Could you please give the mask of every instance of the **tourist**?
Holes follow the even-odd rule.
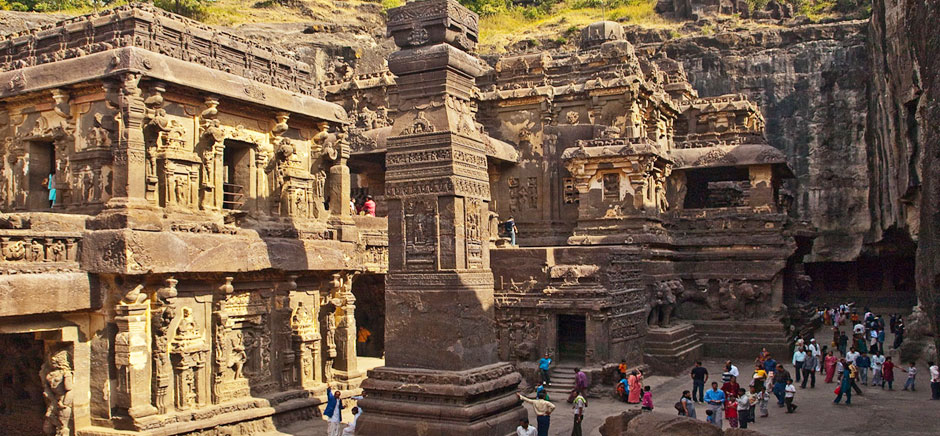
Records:
[[[552,360],[547,352],[538,362],[541,377],[541,381],[550,385],[550,367]]]
[[[513,216],[510,216],[508,220],[505,222],[503,224],[505,231],[510,237],[510,243],[512,246],[516,246],[516,234],[518,233],[518,229],[515,223]]]
[[[726,396],[736,395],[740,387],[735,376],[731,376],[730,380],[722,385],[721,390],[725,392]]]
[[[588,387],[588,379],[585,373],[579,368],[574,368],[575,376],[575,391],[580,394],[586,392]]]
[[[834,401],[835,404],[839,404],[844,396],[846,397],[846,405],[851,405],[851,394],[852,390],[851,385],[851,376],[849,372],[848,365],[842,358],[840,361],[844,369],[841,375],[841,384],[836,390],[837,396]]]
[[[628,403],[632,404],[636,404],[640,403],[642,394],[642,384],[643,376],[641,371],[633,370],[628,380],[629,388],[629,392]]]
[[[893,386],[894,376],[893,370],[895,366],[890,356],[887,356],[885,361],[882,367],[882,382],[881,386],[883,390],[886,383],[888,386],[889,390],[893,390]]]
[[[847,362],[852,363],[854,363],[857,358],[860,354],[857,350],[855,346],[851,347],[849,352],[844,356]]]
[[[778,366],[778,364],[774,358],[768,355],[765,361],[764,362],[764,366],[765,370],[769,373],[775,371]]]
[[[756,403],[760,410],[760,417],[765,418],[769,416],[769,411],[768,407],[769,401],[769,393],[765,390],[761,390],[757,392]],[[755,418],[751,420],[756,422]]]
[[[859,372],[859,382],[863,385],[868,385],[868,373],[871,366],[871,358],[863,351],[856,359],[855,363],[858,368]]]
[[[765,382],[767,377],[767,373],[761,364],[755,364],[755,369],[753,377],[752,385],[756,387],[759,390],[763,390]]]
[[[350,214],[353,215],[357,215],[358,213],[355,198],[350,198]]]
[[[365,215],[375,217],[376,215],[376,204],[371,195],[367,195],[364,204],[363,202],[362,210]]]
[[[795,349],[792,360],[792,363],[795,369],[796,382],[800,382],[801,375],[804,364],[807,354],[804,349],[802,347]]]
[[[879,330],[878,335],[878,350],[883,353],[884,351],[884,343],[886,339],[886,336],[883,328]]]
[[[716,425],[720,424],[716,423],[715,414],[713,410],[712,409],[708,409],[707,411],[706,409],[706,422],[710,424]]]
[[[49,207],[52,208],[54,207],[57,199],[57,193],[55,177],[55,172],[53,171],[43,180],[42,184],[48,189],[49,193],[48,192]]]
[[[815,339],[816,338],[812,338],[808,347],[807,346],[807,351],[811,354],[817,358],[817,362],[819,362],[821,354],[820,352],[820,348]],[[819,372],[819,367],[816,367],[815,370]]]
[[[690,391],[686,390],[682,394],[679,403],[681,410],[679,410],[679,415],[684,416],[695,419],[696,417],[695,403],[692,399]]]
[[[531,426],[527,417],[520,418],[519,425],[516,430],[516,436],[538,436],[537,430],[535,427]]]
[[[839,338],[838,341],[838,348],[840,352],[843,357],[846,357],[846,351],[848,343],[848,338],[845,332],[840,332]]]
[[[940,367],[930,360],[927,364],[928,364],[930,377],[931,397],[932,400],[940,400]]]
[[[653,403],[651,391],[651,387],[647,385],[644,387],[644,391],[641,403],[641,409],[645,411],[651,412],[653,409]]]
[[[897,314],[892,314],[889,321],[890,329],[891,333],[894,334],[896,333],[896,325],[898,317]]]
[[[786,413],[793,413],[797,409],[797,405],[793,403],[796,391],[796,388],[794,384],[792,379],[788,379],[786,384],[785,391],[785,397]]]
[[[871,367],[873,374],[870,386],[882,385],[883,381],[882,368],[886,360],[882,353],[880,349],[879,351],[875,352],[871,358]]]
[[[343,429],[342,436],[351,436],[355,435],[357,423],[359,418],[362,413],[362,409],[358,407],[354,407],[350,410],[353,414],[353,419],[347,427]]]
[[[538,394],[542,393],[547,401],[550,401],[550,399],[546,389],[548,385],[544,382],[542,382],[542,383],[536,386],[536,394],[538,397]]]
[[[621,378],[616,387],[616,391],[620,400],[624,402],[628,402],[629,388],[629,383],[626,378]]]
[[[519,399],[532,405],[533,410],[536,414],[536,420],[538,427],[538,436],[548,436],[550,424],[550,416],[555,408],[554,404],[546,400],[544,394],[538,394],[535,400],[530,399],[517,392]]]
[[[725,419],[728,421],[731,428],[738,428],[738,423],[737,394],[736,392],[729,395],[731,396],[726,396],[725,409]]]
[[[619,365],[618,366],[618,370],[620,378],[622,379],[626,378],[627,374],[627,365],[626,360],[622,359]]]
[[[341,411],[344,407],[340,391],[333,392],[331,387],[327,386],[327,404],[323,414],[328,418],[328,436],[341,436],[342,423],[341,425],[342,418]]]
[[[898,349],[903,342],[905,327],[902,319],[898,318],[896,329],[896,334],[893,346],[894,349]]]
[[[357,339],[357,348],[360,353],[364,355],[366,351],[368,345],[372,334],[365,326],[358,326]]]
[[[805,358],[803,367],[802,368],[802,376],[803,378],[801,388],[806,388],[807,383],[811,378],[811,388],[815,388],[815,375],[819,367],[819,361],[817,355],[811,352],[808,352]]]
[[[862,393],[861,389],[858,386],[856,382],[859,378],[859,370],[857,366],[854,362],[847,362],[848,366],[850,375],[851,385],[852,389],[856,391],[857,394],[861,395]]]
[[[826,376],[825,383],[832,383],[833,376],[835,375],[836,365],[839,360],[832,354],[834,353],[830,351],[827,355],[824,362],[826,372]]]
[[[752,422],[756,422],[756,408],[759,400],[760,394],[759,390],[753,385],[749,387],[748,396],[748,408],[747,421]],[[741,418],[739,415],[739,422]]]
[[[574,418],[571,436],[582,436],[582,431],[581,424],[584,418],[584,410],[587,406],[587,401],[580,390],[578,391],[573,403]]]
[[[731,375],[735,377],[739,377],[740,375],[738,368],[734,365],[733,365],[731,360],[727,360],[725,363],[726,371],[728,371]]]
[[[703,367],[701,361],[696,361],[694,366],[690,373],[690,377],[693,382],[692,397],[693,401],[700,402],[704,401],[704,387],[709,375],[707,369]]]
[[[917,372],[917,368],[915,366],[915,362],[910,362],[910,366],[906,369],[902,369],[903,372],[907,373],[907,379],[904,386],[903,390],[906,391],[910,388],[911,391],[915,391],[915,380]]]
[[[858,318],[857,314],[853,314],[853,324],[854,322],[853,331],[854,335],[863,335],[865,331],[865,327],[864,326],[858,319]]]
[[[746,392],[742,387],[738,392],[737,397],[737,419],[741,429],[746,429],[750,420],[751,395]]]
[[[778,407],[784,407],[785,403],[785,390],[787,383],[791,378],[789,373],[784,368],[782,364],[778,364],[773,377],[773,392],[778,401]]]
[[[721,419],[722,409],[726,399],[724,392],[718,389],[718,382],[711,382],[712,389],[705,392],[704,400],[708,406],[708,410],[713,413],[715,423],[720,429],[722,426],[722,421]]]

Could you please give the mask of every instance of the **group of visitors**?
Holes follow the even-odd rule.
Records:
[[[342,410],[345,408],[342,395],[340,391],[334,391],[328,386],[326,391],[327,395],[327,404],[324,410],[324,415],[328,421],[328,436],[350,436],[356,434],[356,428],[358,420],[363,411],[358,407],[353,407],[351,410],[353,418],[347,426],[343,429],[342,418]],[[349,398],[358,401],[364,397],[358,396],[353,396]]]
[[[357,202],[355,198],[350,198],[350,214],[355,215],[376,216],[376,203],[371,195],[366,195],[362,202]]]
[[[721,428],[725,419],[732,428],[746,428],[758,418],[769,418],[768,404],[773,400],[787,413],[796,413],[797,385],[802,389],[816,388],[816,374],[820,373],[826,383],[838,383],[833,403],[851,404],[852,394],[863,394],[860,385],[892,390],[896,369],[907,375],[903,390],[915,391],[918,369],[914,361],[903,368],[896,365],[891,356],[885,354],[885,330],[891,331],[897,337],[890,348],[895,349],[903,342],[904,324],[901,316],[891,315],[889,321],[865,308],[860,316],[850,303],[831,308],[819,308],[818,315],[825,325],[834,328],[833,341],[821,347],[815,338],[796,337],[792,358],[793,374],[765,348],[755,357],[753,374],[748,382],[741,382],[741,371],[730,360],[726,361],[719,380],[711,380],[708,370],[698,360],[689,373],[693,389],[684,391],[674,406],[680,416],[698,419],[697,404],[704,404],[706,421]],[[555,407],[548,399],[545,389],[550,383],[551,358],[546,354],[539,362],[542,384],[537,387],[537,399],[521,397],[536,411],[538,428],[530,426],[528,420],[522,420],[516,432],[520,436],[548,435],[550,416]],[[640,405],[642,411],[653,411],[651,386],[643,386],[643,372],[639,370],[628,371],[627,362],[622,360],[617,368],[616,395],[624,403]],[[567,400],[572,406],[575,417],[572,435],[581,435],[581,427],[587,402],[584,398],[587,382],[583,372],[576,368],[576,387]],[[932,400],[940,400],[940,368],[931,360],[928,364]],[[844,325],[850,325],[851,343],[848,334],[839,328]]]

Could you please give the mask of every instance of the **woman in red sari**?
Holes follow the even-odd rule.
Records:
[[[635,370],[631,374],[628,379],[629,387],[629,396],[628,403],[635,404],[640,402],[643,391],[642,382],[643,376],[641,371],[639,372]]]
[[[833,352],[831,351],[827,353],[824,361],[824,365],[826,373],[825,383],[832,383],[833,376],[835,375],[836,366],[838,359],[834,357]]]

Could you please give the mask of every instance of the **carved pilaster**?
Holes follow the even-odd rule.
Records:
[[[108,107],[114,111],[117,128],[110,139],[114,167],[113,194],[110,202],[114,204],[125,204],[138,202],[146,197],[146,179],[139,176],[146,173],[147,152],[144,136],[144,117],[147,111],[142,92],[138,85],[142,76],[138,73],[126,73],[114,78],[107,79],[104,85]]]
[[[137,297],[123,301],[115,308],[115,321],[118,331],[115,341],[115,364],[118,370],[117,394],[114,402],[120,408],[126,409],[129,415],[136,418],[150,415],[158,412],[151,404],[151,350],[148,344],[147,338],[150,333],[148,322],[148,315],[149,303],[145,301],[146,294],[141,298]]]

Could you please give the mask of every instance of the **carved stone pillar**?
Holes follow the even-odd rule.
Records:
[[[369,412],[360,419],[361,432],[372,435],[431,434],[490,436],[511,434],[525,413],[514,393],[521,378],[508,363],[498,362],[494,315],[494,281],[489,265],[488,226],[484,224],[490,198],[485,150],[470,107],[475,78],[482,72],[481,60],[469,54],[477,39],[477,16],[453,0],[427,0],[412,2],[388,12],[388,30],[401,50],[389,56],[389,65],[399,87],[399,110],[388,141],[386,187],[389,215],[389,272],[386,278],[386,367],[374,369],[363,383],[366,397],[359,403]],[[416,334],[422,331],[435,331],[434,335]]]
[[[315,316],[299,301],[292,312],[290,320],[296,365],[301,387],[305,389],[311,389],[320,382],[322,376],[318,358],[320,335],[316,328]]]
[[[329,168],[330,176],[330,185],[329,189],[330,207],[330,212],[333,217],[348,217],[350,214],[350,192],[351,188],[350,175],[350,171],[346,162],[350,155],[349,146],[345,139],[347,134],[340,131],[337,135],[336,147],[338,156],[333,166]]]
[[[149,306],[147,302],[126,304],[123,302],[116,307],[115,321],[118,332],[115,341],[115,364],[118,369],[118,393],[114,402],[117,407],[126,409],[129,416],[137,418],[150,415],[157,412],[156,408],[151,405],[151,352],[147,339],[149,334],[148,317],[147,311]]]
[[[355,298],[351,290],[353,273],[338,273],[333,275],[333,292],[341,303],[339,308],[340,316],[336,331],[337,345],[337,359],[334,365],[336,369],[343,372],[343,376],[347,381],[359,377],[356,350],[357,328],[355,317]]]

